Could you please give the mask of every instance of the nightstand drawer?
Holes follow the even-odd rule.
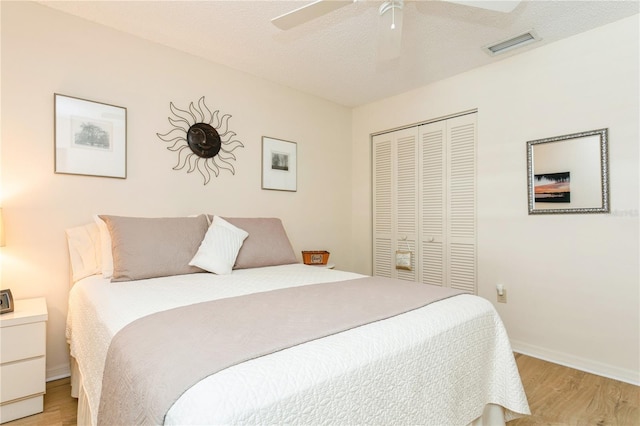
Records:
[[[46,322],[35,322],[37,323],[25,324],[0,328],[0,364],[43,355],[46,353]]]
[[[15,399],[44,393],[46,388],[45,379],[45,356],[21,361],[0,366],[0,402],[6,402]]]
[[[5,404],[0,407],[0,424],[24,417],[43,412],[43,395],[39,395],[26,399],[18,400],[14,402]]]

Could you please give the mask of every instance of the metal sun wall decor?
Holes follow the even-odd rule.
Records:
[[[170,101],[170,109],[173,115],[168,117],[168,121],[174,128],[165,134],[156,133],[163,142],[172,143],[167,149],[178,153],[178,162],[172,170],[182,170],[188,165],[187,173],[190,173],[197,169],[203,177],[205,186],[210,180],[212,172],[217,178],[221,169],[230,171],[235,176],[235,169],[231,162],[236,160],[233,150],[244,146],[239,140],[235,140],[236,133],[227,129],[231,114],[225,114],[220,118],[218,109],[214,113],[207,107],[203,96],[199,100],[196,106],[192,101],[187,110],[179,109]]]

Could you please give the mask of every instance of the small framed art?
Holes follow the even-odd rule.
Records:
[[[262,189],[288,191],[297,191],[297,143],[286,141],[268,137],[262,137]]]
[[[54,173],[121,178],[126,178],[126,121],[127,113],[126,108],[106,104],[58,94],[54,94]]]

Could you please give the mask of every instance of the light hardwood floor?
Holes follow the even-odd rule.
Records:
[[[532,412],[531,416],[509,422],[507,426],[540,425],[588,425],[603,426],[607,425],[630,426],[640,426],[640,387],[575,370],[516,353],[516,360]],[[70,397],[70,389],[69,378],[48,383],[43,413],[4,424],[11,426],[70,426],[76,424],[77,401]]]
[[[516,353],[516,359],[532,414],[531,416],[509,422],[509,426],[538,425],[595,425],[600,426],[609,425],[632,426],[640,425],[640,387],[580,371]]]

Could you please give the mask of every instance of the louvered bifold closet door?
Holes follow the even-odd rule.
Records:
[[[411,270],[397,269],[396,274],[397,278],[412,281],[416,281],[418,277],[417,268],[420,262],[416,254],[416,243],[418,231],[417,222],[418,205],[417,180],[418,174],[417,165],[418,129],[412,128],[394,132],[396,136],[396,191],[395,196],[396,218],[396,245],[395,250],[406,250],[411,252]]]
[[[447,192],[448,196],[447,208],[449,221],[447,221],[448,247],[448,286],[476,294],[477,259],[476,248],[476,180],[476,114],[470,114],[447,120],[448,150]]]
[[[417,268],[420,260],[415,256],[417,235],[417,128],[411,128],[374,136],[373,141],[373,252],[373,275],[397,278],[414,281],[417,279]],[[396,270],[395,258],[396,250],[408,250],[412,252],[411,270]]]
[[[477,269],[476,230],[476,114],[472,113],[373,136],[373,274],[459,289],[476,294]],[[395,269],[395,250],[408,250],[412,252],[412,270]]]
[[[419,215],[421,222],[420,242],[421,252],[421,267],[419,280],[424,283],[441,286],[446,283],[445,230],[445,209],[446,205],[445,188],[446,171],[445,162],[446,121],[439,121],[420,126],[419,139],[420,143],[419,149],[420,167],[419,188],[420,200]]]
[[[393,195],[392,142],[391,134],[374,136],[372,144],[373,192],[373,276],[392,277],[393,270],[392,257],[393,228],[392,205]]]

